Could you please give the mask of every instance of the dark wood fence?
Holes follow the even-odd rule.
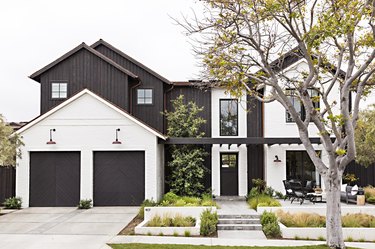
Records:
[[[14,167],[0,167],[0,207],[6,198],[7,198],[15,196],[15,180],[16,172]]]
[[[367,168],[361,165],[354,162],[352,162],[346,167],[345,174],[347,173],[356,174],[354,175],[360,179],[355,183],[359,185],[363,187],[369,185],[375,186],[375,164],[368,166]]]

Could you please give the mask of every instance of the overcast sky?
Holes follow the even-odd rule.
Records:
[[[39,115],[40,103],[39,83],[27,78],[33,73],[83,42],[89,45],[101,38],[170,80],[186,80],[198,77],[199,71],[197,66],[198,62],[193,54],[188,38],[184,36],[182,28],[176,25],[169,16],[181,17],[182,13],[191,13],[191,9],[197,7],[194,0],[108,0],[104,1],[92,0],[65,0],[61,1],[43,0],[12,0],[0,2],[0,47],[1,51],[0,62],[0,111],[8,121],[27,121]]]

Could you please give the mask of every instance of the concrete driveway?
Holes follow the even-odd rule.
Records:
[[[139,207],[97,207],[87,210],[79,210],[75,208],[51,208],[28,208],[4,215],[0,217],[0,248],[23,248],[27,249],[42,248],[109,248],[104,244],[115,236],[134,218],[138,211]]]

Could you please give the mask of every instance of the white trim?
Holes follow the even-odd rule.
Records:
[[[167,137],[151,128],[128,113],[122,110],[111,103],[87,89],[82,90],[82,91],[68,99],[59,105],[40,116],[15,132],[16,134],[20,134],[32,127],[49,116],[63,108],[76,100],[85,94],[88,94],[96,99],[119,113],[137,124],[146,130],[158,137],[166,141]]]

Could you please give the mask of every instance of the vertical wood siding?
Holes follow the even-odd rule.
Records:
[[[361,165],[356,163],[353,161],[346,167],[345,174],[349,173],[352,174],[356,174],[354,175],[360,179],[355,183],[362,187],[364,187],[370,185],[375,186],[375,164],[369,165],[367,168]]]
[[[68,98],[74,94],[86,88],[92,91],[124,109],[128,111],[128,76],[103,60],[84,49],[82,49],[73,55],[41,75],[41,115],[55,106],[66,100],[67,99],[51,99],[51,82],[68,82]]]
[[[15,181],[16,171],[14,167],[1,167],[0,165],[0,207],[6,198],[7,198],[15,196]]]
[[[167,95],[167,111],[173,111],[171,100],[175,99],[180,95],[184,95],[185,104],[190,101],[194,101],[199,107],[205,107],[201,113],[201,117],[207,121],[202,127],[202,131],[205,133],[205,137],[211,137],[211,92],[202,90],[195,87],[189,86],[175,86]]]
[[[252,179],[258,178],[265,179],[264,176],[264,149],[263,145],[249,145],[247,148],[247,153],[248,159],[247,157],[248,163],[248,193],[253,186],[252,181]]]
[[[136,89],[134,89],[128,94],[132,94],[132,114],[149,125],[161,132],[165,131],[164,130],[163,119],[164,119],[161,113],[164,107],[164,88],[164,84],[160,79],[156,77],[137,65],[125,58],[119,54],[103,45],[100,45],[94,48],[96,50],[117,63],[126,69],[138,76],[142,84],[136,88],[153,88],[153,96],[154,96],[152,105],[137,105]]]

